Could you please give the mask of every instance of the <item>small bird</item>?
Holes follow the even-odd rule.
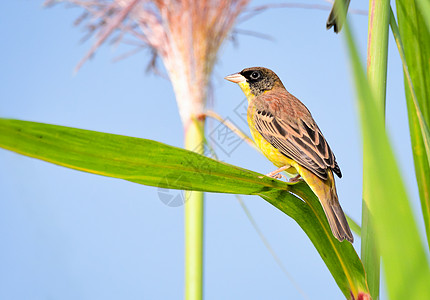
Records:
[[[344,6],[345,15],[346,15],[350,2],[350,0],[335,0],[335,1],[329,15],[326,25],[326,29],[328,30],[332,27],[334,27],[334,32],[336,33],[340,32],[343,25],[343,22],[339,19],[341,19],[338,15],[337,10],[337,6],[339,6],[339,1],[344,1]]]
[[[246,96],[248,101],[247,120],[254,140],[263,153],[278,169],[266,175],[271,177],[280,178],[280,172],[284,171],[295,177],[291,178],[289,182],[296,182],[302,179],[307,183],[319,199],[323,208],[334,236],[340,241],[346,240],[353,243],[353,236],[343,211],[339,203],[335,185],[333,172],[340,178],[342,174],[332,151],[306,106],[294,96],[288,92],[277,75],[269,69],[260,67],[254,67],[245,69],[238,73],[226,76],[225,79],[238,84]]]

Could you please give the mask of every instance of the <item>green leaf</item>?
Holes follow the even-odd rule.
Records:
[[[426,0],[417,0],[417,2],[422,13],[424,20],[425,24],[427,27],[427,31],[429,31],[430,33],[430,1]]]
[[[430,248],[430,164],[428,127],[430,122],[430,32],[424,21],[430,22],[430,10],[421,10],[416,4],[415,0],[397,0],[396,3],[400,36],[404,51],[404,59],[406,62],[406,70],[410,71],[404,73],[405,89],[408,110],[409,124],[416,175],[427,236],[427,241]]]
[[[274,188],[281,188],[289,187],[280,181],[271,179],[267,177],[259,178],[260,174],[213,160],[192,152],[170,146],[154,141],[53,125],[13,120],[0,119],[0,147],[25,155],[66,167],[90,173],[122,179],[141,184],[166,188],[200,191],[245,194],[254,194]]]
[[[361,63],[356,46],[350,31],[348,24],[346,24],[345,31],[358,97],[358,102],[363,138],[367,141],[364,145],[364,151],[369,154],[366,158],[369,167],[364,175],[369,177],[369,191],[377,201],[370,201],[366,203],[373,218],[376,231],[376,239],[382,258],[388,293],[391,299],[430,299],[430,269],[425,250],[421,241],[418,230],[396,160],[385,129],[383,111],[376,105]]]
[[[361,237],[361,232],[362,230],[360,226],[356,221],[347,215],[346,216],[347,220],[349,225],[351,229],[356,235]]]
[[[347,299],[354,295],[354,299],[360,299],[359,295],[365,294],[369,293],[365,277],[364,268],[353,247],[350,243],[345,241],[341,243],[334,238],[318,199],[304,182],[294,185],[291,189],[293,193],[306,201],[304,202],[285,191],[276,190],[260,194],[263,198],[276,207],[295,220],[308,236],[323,259],[328,267],[335,280]]]
[[[357,298],[359,293],[368,293],[363,266],[352,245],[345,241],[341,243],[333,237],[324,213],[318,199],[304,182],[293,185],[269,178],[261,174],[214,160],[189,151],[148,140],[65,127],[24,121],[0,119],[0,147],[32,157],[70,168],[95,174],[118,178],[142,184],[167,188],[238,194],[258,195],[293,218],[302,228],[309,237],[326,264],[345,297],[350,298],[351,293]]]

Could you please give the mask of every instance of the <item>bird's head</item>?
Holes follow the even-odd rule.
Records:
[[[225,79],[238,84],[249,100],[251,98],[256,97],[265,92],[277,87],[284,87],[280,79],[274,72],[269,69],[261,67],[250,67],[252,68],[247,68],[238,73],[233,74],[225,77]]]

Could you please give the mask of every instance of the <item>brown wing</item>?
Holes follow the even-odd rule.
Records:
[[[295,161],[315,174],[324,180],[327,179],[327,169],[329,168],[340,177],[342,176],[340,169],[336,162],[335,157],[323,135],[308,111],[300,101],[302,111],[297,114],[282,114],[282,107],[279,107],[279,102],[267,103],[266,101],[266,105],[259,107],[254,115],[254,119],[256,130],[273,146],[279,150],[282,154]],[[301,118],[297,115],[304,112],[306,114],[305,118]],[[293,95],[287,95],[294,98],[295,101],[298,101]]]

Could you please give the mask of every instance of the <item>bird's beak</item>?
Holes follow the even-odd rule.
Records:
[[[246,78],[239,73],[234,73],[236,74],[232,74],[225,77],[223,78],[234,83],[240,83],[246,81]]]

